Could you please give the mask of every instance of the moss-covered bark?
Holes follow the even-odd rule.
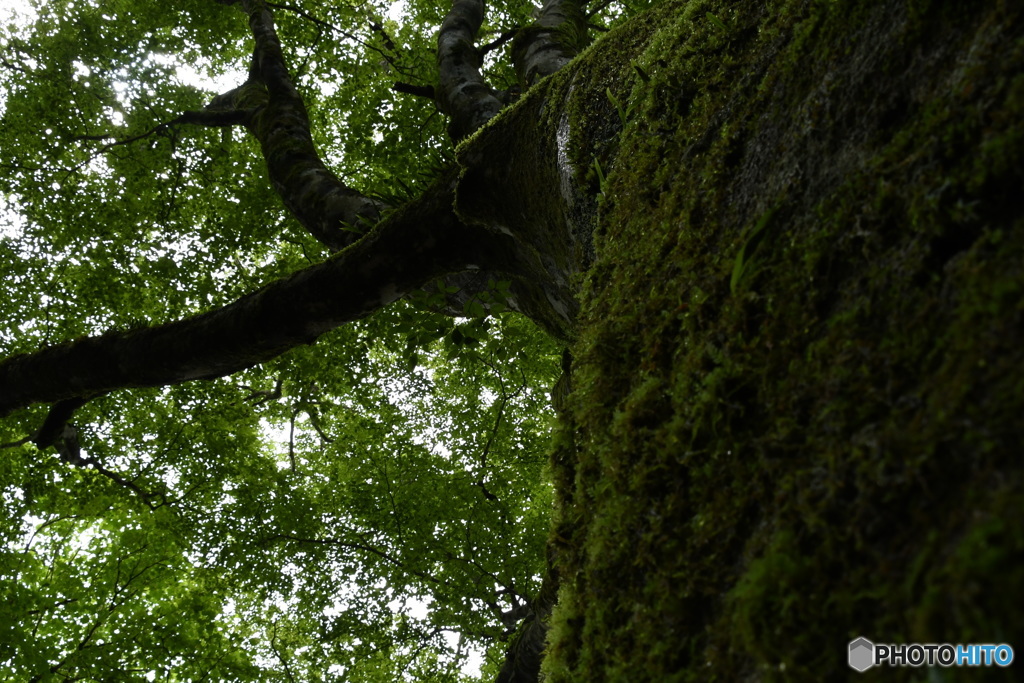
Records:
[[[618,50],[590,50],[561,81],[607,95],[612,121],[577,108],[571,123],[576,167],[593,192],[602,192],[593,264],[583,283],[571,396],[554,468],[562,505],[552,538],[562,585],[545,667],[551,681],[830,680],[858,676],[846,664],[847,642],[860,635],[878,642],[1005,642],[1018,645],[1024,635],[1018,607],[1024,594],[1024,501],[1020,449],[1024,436],[1024,249],[1024,30],[1019,2],[726,2],[665,2],[617,36]],[[868,674],[903,680],[1011,680],[1014,670],[896,669]]]

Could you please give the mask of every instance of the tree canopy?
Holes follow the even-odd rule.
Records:
[[[360,310],[356,323],[272,347],[259,365],[241,361],[230,376],[203,382],[126,381],[128,392],[104,388],[17,400],[11,374],[3,388],[3,532],[0,667],[10,677],[38,680],[462,680],[469,655],[494,677],[509,636],[540,588],[552,487],[543,473],[551,418],[548,391],[557,375],[560,346],[528,320],[508,312],[511,280],[490,272],[470,295],[444,277],[424,283],[394,305]],[[460,3],[407,2],[398,13],[386,2],[278,3],[193,1],[171,4],[55,2],[9,12],[0,36],[0,180],[5,203],[0,259],[5,291],[0,316],[3,357],[38,358],[37,350],[78,338],[77,349],[102,335],[136,335],[234,302],[305,269],[331,268],[332,253],[362,239],[376,221],[423,192],[452,164],[454,144],[504,104],[467,125],[438,111],[434,89],[462,87],[437,72],[448,48],[458,63],[460,43],[437,43],[442,22],[458,27]],[[271,91],[278,77],[300,97],[318,159],[353,191],[356,217],[319,232],[274,166],[271,136],[238,112]],[[483,24],[462,36],[481,58],[482,94],[517,92],[510,37],[536,21],[529,3],[489,3]],[[66,388],[90,373],[112,378],[131,361],[101,353],[68,370],[45,354],[33,374]],[[148,340],[134,351],[154,373],[187,342],[176,332],[163,342]],[[601,6],[591,12],[592,30],[601,31],[623,10]],[[260,40],[279,53],[284,76],[273,76]],[[213,344],[204,336],[182,355]],[[226,374],[200,367],[188,377]],[[299,306],[287,291],[281,307]]]

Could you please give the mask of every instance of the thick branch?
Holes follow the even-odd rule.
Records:
[[[453,140],[457,141],[469,135],[498,113],[503,106],[484,81],[480,73],[480,56],[473,42],[484,17],[484,4],[482,0],[456,0],[441,27],[438,38],[438,51],[439,85],[437,93],[438,106],[450,117],[449,133]]]
[[[256,47],[254,59],[261,80],[266,86],[273,97],[301,100],[291,80],[276,31],[272,14],[266,3],[261,0],[243,0],[242,5],[248,15],[250,28],[254,38]]]
[[[81,339],[64,345],[14,357],[0,363],[0,417],[22,406],[84,398],[122,388],[162,386],[230,374],[274,357],[295,346],[314,342],[319,336],[339,325],[362,317],[438,277],[467,268],[492,267],[514,249],[507,239],[463,225],[452,212],[454,179],[450,174],[436,183],[424,196],[393,214],[373,232],[329,260],[271,284],[220,309],[166,325]]]
[[[61,401],[52,406],[50,411],[33,440],[38,448],[43,449],[56,444],[63,436],[67,426],[67,422],[78,408],[82,407],[90,398],[83,396]]]
[[[538,80],[559,70],[575,56],[584,43],[586,34],[586,21],[579,3],[575,0],[547,0],[533,25],[520,32],[515,41],[512,49],[514,66],[523,88],[528,88]]]
[[[233,100],[242,100],[234,107],[254,112],[245,123],[260,144],[272,184],[287,208],[311,235],[334,251],[343,249],[379,220],[383,205],[346,186],[323,163],[313,143],[307,109],[289,75],[271,14],[263,1],[245,0],[242,5],[247,12],[256,45],[254,55],[254,78],[235,93]]]

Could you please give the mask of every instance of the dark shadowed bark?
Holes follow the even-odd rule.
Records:
[[[502,262],[511,248],[510,239],[465,226],[452,212],[453,181],[450,176],[436,183],[423,197],[393,214],[370,234],[327,261],[269,285],[218,310],[167,325],[124,332],[115,332],[11,358],[0,364],[0,416],[20,406],[92,396],[120,388],[159,386],[222,376],[268,360],[297,345],[312,343],[319,336],[341,324],[360,318],[401,297],[431,279],[459,270]]]
[[[474,41],[484,17],[484,4],[482,0],[456,0],[441,27],[438,38],[437,60],[439,73],[439,85],[436,92],[437,101],[440,109],[450,116],[449,135],[457,142],[477,129],[500,111],[502,104],[480,74],[481,58]]]
[[[521,84],[525,87],[531,86],[538,80],[558,71],[572,59],[586,40],[585,20],[579,3],[575,0],[547,0],[541,9],[534,24],[520,33],[513,44],[513,59]]]

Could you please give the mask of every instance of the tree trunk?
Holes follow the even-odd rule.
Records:
[[[573,64],[547,91],[569,95],[544,108],[553,137],[570,141],[547,164],[568,157],[578,186],[601,192],[594,262],[584,279],[568,406],[556,455],[556,487],[561,500],[552,540],[562,584],[544,665],[549,681],[833,680],[856,675],[847,664],[847,644],[861,635],[876,643],[1019,642],[1024,634],[1016,605],[1024,591],[1024,500],[1019,452],[1024,435],[1024,212],[1018,196],[1024,187],[1024,46],[1020,5],[1008,3],[886,3],[737,3],[730,8],[667,1]],[[547,176],[539,197],[551,197],[558,186]],[[911,667],[893,672],[905,680],[921,675]]]

